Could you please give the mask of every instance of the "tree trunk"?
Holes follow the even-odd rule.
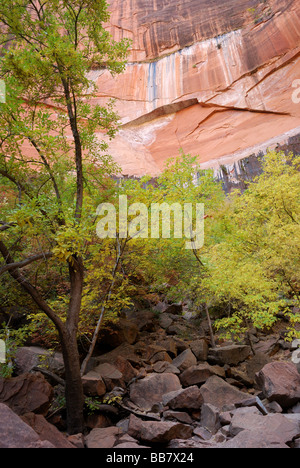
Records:
[[[65,393],[67,417],[67,430],[70,435],[83,432],[84,424],[83,412],[84,400],[83,388],[80,369],[80,362],[76,334],[65,332],[61,337],[62,350],[65,368]]]
[[[209,313],[209,309],[207,304],[205,302],[205,309],[208,323],[210,335],[211,341],[211,345],[214,349],[216,346],[215,339],[212,325],[211,318]]]
[[[77,338],[78,326],[80,314],[83,288],[84,274],[83,262],[81,257],[73,256],[73,264],[69,264],[69,271],[71,287],[70,296],[70,301],[65,330],[61,337],[63,354],[65,366],[65,376],[66,386],[65,390],[67,414],[68,433],[73,434],[83,432],[84,422],[83,414],[84,398],[80,366],[80,358],[78,349]]]

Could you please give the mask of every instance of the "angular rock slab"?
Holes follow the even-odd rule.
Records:
[[[216,376],[211,376],[207,381],[200,389],[203,399],[204,403],[208,403],[212,405],[221,410],[225,406],[233,404],[234,405],[239,403],[245,400],[249,399],[249,395],[238,390],[234,387],[229,384],[222,379]]]
[[[83,387],[85,395],[94,396],[101,396],[105,395],[106,391],[106,386],[101,376],[98,372],[92,371],[91,371],[82,377],[82,379]]]
[[[50,442],[41,441],[37,433],[9,408],[4,404],[0,404],[0,448],[55,448]]]
[[[75,447],[67,438],[63,433],[58,430],[55,426],[51,424],[41,415],[37,415],[33,413],[28,413],[22,416],[22,420],[27,424],[38,434],[40,440],[49,442],[56,448],[70,449],[74,449]]]
[[[300,401],[300,376],[295,365],[289,362],[273,362],[266,365],[256,376],[257,383],[267,399],[271,401],[275,401],[283,408],[289,408]]]
[[[197,359],[197,361],[206,361],[208,356],[208,345],[206,340],[205,339],[202,339],[198,340],[194,340],[191,344],[190,342],[190,347]]]
[[[93,429],[85,439],[87,448],[112,448],[117,443],[118,439],[123,433],[122,429],[113,426],[106,428],[99,428]]]
[[[9,379],[0,379],[0,402],[8,405],[16,414],[20,415],[31,412],[46,415],[50,406],[53,396],[53,389],[51,386],[40,373],[31,374],[30,373]]]
[[[217,375],[225,378],[225,371],[221,367],[217,366],[212,366],[207,363],[199,363],[201,364],[194,365],[185,370],[180,376],[180,378],[182,385],[187,387],[189,386],[201,384],[205,383],[210,376]]]
[[[150,411],[154,405],[160,403],[162,400],[164,395],[171,392],[182,389],[179,378],[175,374],[167,373],[163,373],[161,374],[151,374],[147,376],[143,379],[135,382],[130,386],[130,400],[143,410]]]
[[[131,414],[129,423],[128,434],[131,436],[142,441],[152,443],[166,443],[174,439],[188,439],[192,436],[193,430],[191,426],[187,425],[177,422],[166,422],[144,421]]]
[[[200,390],[197,386],[194,386],[171,392],[164,395],[162,399],[163,406],[168,406],[172,409],[200,409],[203,403],[203,399]]]
[[[274,438],[270,439],[263,433],[256,431],[245,430],[239,433],[238,435],[222,445],[221,448],[228,449],[236,448],[243,449],[250,449],[252,448],[261,449],[271,448],[276,449],[283,448],[287,449],[289,448],[286,444],[279,440],[274,440]]]
[[[234,366],[246,360],[251,354],[251,348],[246,345],[232,345],[230,346],[226,346],[218,348],[214,348],[210,349],[208,358],[212,360],[216,364],[225,365],[225,364]]]
[[[182,372],[189,368],[190,367],[197,364],[197,360],[195,356],[192,351],[188,348],[176,357],[172,362],[172,364],[176,367]]]
[[[30,372],[36,367],[41,367],[53,372],[58,375],[62,375],[64,372],[64,363],[62,353],[54,352],[56,353],[51,352],[40,347],[30,346],[32,347],[21,347],[17,350],[15,359],[16,371],[17,375],[19,375]]]
[[[123,375],[117,368],[117,367],[111,364],[107,363],[102,363],[104,364],[100,364],[95,368],[94,368],[92,372],[99,375],[103,380],[105,384],[107,391],[111,391],[116,386],[121,387],[125,387],[124,378],[123,380]]]
[[[230,424],[230,432],[234,437],[243,431],[248,431],[262,434],[262,440],[277,443],[286,444],[296,438],[300,435],[300,415],[293,415],[295,418],[289,418],[282,414],[271,414],[264,416],[258,413],[256,408],[240,408],[235,411]]]

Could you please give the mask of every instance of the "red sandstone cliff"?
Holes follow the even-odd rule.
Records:
[[[104,102],[109,98],[115,98],[123,126],[110,151],[123,168],[124,174],[137,175],[159,172],[167,158],[177,155],[180,147],[193,154],[199,154],[204,166],[217,167],[221,164],[228,164],[259,149],[264,149],[285,141],[287,137],[300,132],[300,104],[292,103],[293,81],[300,78],[300,4],[298,0],[194,0],[110,0],[111,20],[109,28],[115,39],[129,37],[133,41],[131,54],[125,73],[113,79],[106,70],[92,70],[91,77],[97,82],[99,102]]]

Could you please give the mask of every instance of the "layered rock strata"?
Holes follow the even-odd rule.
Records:
[[[157,175],[162,169],[167,159],[178,154],[179,149],[198,155],[204,167],[213,167],[217,170],[223,165],[230,167],[236,162],[254,153],[284,144],[290,138],[300,133],[300,106],[293,98],[295,80],[300,79],[300,4],[295,0],[247,0],[222,2],[218,0],[146,0],[111,0],[110,7],[112,14],[109,29],[116,40],[126,36],[132,39],[132,49],[125,73],[113,79],[107,70],[93,70],[89,76],[96,82],[98,90],[96,102],[105,103],[111,98],[116,99],[116,107],[121,118],[122,126],[119,134],[110,146],[110,152],[121,166],[124,174],[140,176],[146,173]]]

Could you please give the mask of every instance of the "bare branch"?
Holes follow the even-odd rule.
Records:
[[[0,276],[6,272],[17,269],[21,269],[30,264],[38,260],[51,258],[54,255],[50,252],[46,252],[48,253],[41,253],[34,256],[30,257],[23,261],[5,264],[7,265],[3,267],[0,270]]]

